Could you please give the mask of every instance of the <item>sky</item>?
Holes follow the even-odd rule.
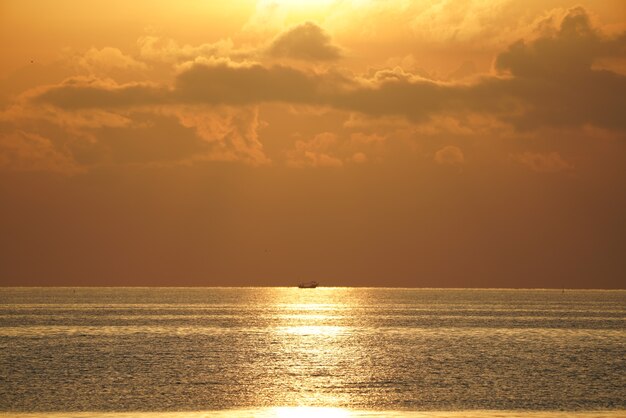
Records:
[[[308,279],[332,286],[575,288],[625,288],[626,278],[626,3],[622,0],[339,0],[151,1],[2,0],[0,10],[0,286],[291,286]]]

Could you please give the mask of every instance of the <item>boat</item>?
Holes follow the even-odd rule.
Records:
[[[314,281],[311,281],[307,282],[303,282],[299,283],[298,288],[315,288],[318,286],[318,282]]]

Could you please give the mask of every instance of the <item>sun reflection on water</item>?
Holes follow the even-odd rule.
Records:
[[[347,339],[350,335],[351,327],[346,326],[345,319],[353,307],[346,300],[342,291],[327,288],[303,291],[299,289],[279,289],[271,292],[268,296],[268,302],[276,308],[272,330],[272,353],[279,360],[268,367],[275,379],[270,386],[275,389],[259,392],[257,402],[275,406],[268,416],[285,417],[353,417],[349,409],[340,409],[351,404],[350,396],[347,391],[338,391],[332,388],[342,387],[346,377],[344,372],[348,354],[345,349]],[[291,407],[278,405],[299,405]]]
[[[322,407],[302,407],[279,407],[273,408],[269,411],[269,415],[278,418],[316,418],[320,417],[329,418],[348,418],[352,416],[349,410],[340,408]]]
[[[321,326],[309,325],[304,325],[300,326],[290,326],[281,328],[279,329],[288,334],[301,335],[303,336],[308,335],[332,336],[341,334],[345,332],[346,328],[347,327],[325,325]]]

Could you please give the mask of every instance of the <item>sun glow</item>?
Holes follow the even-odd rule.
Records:
[[[337,0],[259,0],[256,5],[257,13],[261,12],[262,15],[267,17],[271,16],[274,18],[281,16],[285,19],[282,23],[290,23],[288,24],[300,23],[304,20],[316,20],[323,19],[330,10],[338,3]]]
[[[324,7],[336,3],[336,0],[273,0],[272,3],[281,6],[286,6],[296,8],[303,8]]]
[[[283,328],[283,331],[288,334],[303,335],[313,335],[320,336],[327,335],[331,336],[334,335],[338,335],[345,331],[345,327],[337,326],[331,326],[325,325],[323,326],[306,325],[302,326],[292,326]]]
[[[276,418],[315,418],[319,417],[330,418],[347,418],[351,416],[350,412],[348,410],[339,408],[313,407],[278,407],[273,411]]]

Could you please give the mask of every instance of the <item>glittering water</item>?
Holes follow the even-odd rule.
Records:
[[[389,416],[392,412],[409,416],[437,416],[442,411],[510,411],[586,411],[604,410],[592,416],[615,416],[626,410],[626,291],[462,290],[331,288],[304,289],[290,288],[68,288],[62,289],[0,288],[0,410],[6,413],[98,411],[123,413],[142,411],[214,411],[213,416],[238,411],[237,416],[288,416],[289,410],[302,417],[308,411],[328,417],[337,416]],[[546,415],[565,416],[562,412],[551,412]]]

